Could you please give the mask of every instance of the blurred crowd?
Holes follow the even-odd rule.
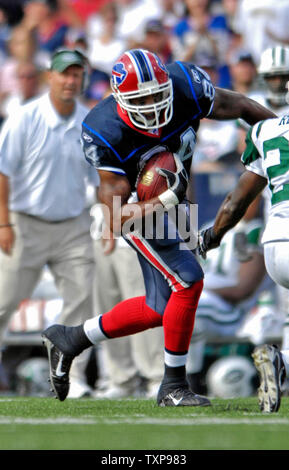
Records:
[[[215,85],[243,93],[269,106],[278,114],[289,108],[285,103],[266,102],[267,92],[266,85],[258,71],[262,53],[269,48],[289,45],[289,0],[180,0],[0,0],[0,126],[7,117],[16,113],[20,105],[46,91],[47,85],[45,74],[54,51],[63,47],[79,48],[87,56],[87,83],[80,100],[90,108],[99,102],[110,93],[110,74],[113,62],[127,49],[141,47],[157,53],[164,63],[178,60],[192,62],[206,71]],[[240,156],[244,148],[247,128],[243,122],[220,122],[204,119],[199,128],[193,166],[194,172],[222,172],[227,169],[240,171]],[[200,371],[197,365],[191,367],[192,377]],[[116,352],[121,347],[116,344]],[[101,259],[99,252],[95,257]]]
[[[289,0],[280,0],[276,3],[272,0],[103,0],[0,0],[0,120],[5,119],[19,104],[39,94],[45,87],[45,74],[51,55],[55,50],[66,46],[79,48],[86,53],[89,65],[89,80],[82,99],[90,108],[110,93],[109,81],[112,64],[127,48],[142,47],[157,53],[164,63],[176,60],[190,61],[207,71],[215,85],[248,94],[263,93],[263,84],[258,74],[261,52],[276,45],[287,45],[289,41],[288,28]],[[216,162],[236,166],[243,148],[244,135],[240,134],[239,127],[230,123],[211,123],[204,121],[200,129],[194,162],[195,170],[214,168]]]

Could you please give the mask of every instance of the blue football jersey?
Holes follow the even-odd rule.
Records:
[[[198,127],[201,119],[209,115],[213,105],[215,90],[206,72],[190,63],[177,61],[167,66],[173,85],[173,117],[167,125],[155,131],[143,131],[126,123],[113,96],[111,95],[93,108],[87,115],[82,124],[82,142],[86,160],[97,169],[111,171],[127,177],[133,192],[138,174],[144,163],[154,153],[165,150],[178,154],[188,172],[191,165]]]

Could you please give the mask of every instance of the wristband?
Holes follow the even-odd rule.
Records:
[[[9,224],[0,224],[0,228],[11,227],[15,225],[13,224],[7,223]]]
[[[166,210],[168,210],[177,205],[178,203],[179,205],[179,201],[176,195],[171,189],[167,189],[167,190],[160,194],[158,197],[160,201]]]

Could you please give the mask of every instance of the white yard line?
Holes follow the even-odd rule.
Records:
[[[5,425],[9,424],[14,425],[67,425],[113,425],[122,424],[141,425],[148,424],[152,425],[179,426],[222,425],[269,425],[289,425],[289,418],[281,418],[270,416],[250,417],[230,418],[218,418],[194,416],[189,418],[157,418],[139,417],[97,418],[93,417],[73,418],[68,417],[46,418],[32,418],[0,416],[0,425]]]

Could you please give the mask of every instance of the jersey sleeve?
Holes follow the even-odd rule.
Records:
[[[82,130],[81,139],[84,156],[88,163],[98,170],[110,171],[122,175],[126,175],[125,171],[121,167],[118,163],[113,152],[110,148],[108,143],[102,142],[83,122],[82,126]]]
[[[246,147],[241,157],[241,160],[247,170],[266,178],[266,174],[263,168],[262,163],[262,158],[258,150],[257,145],[257,141],[260,130],[263,122],[255,124],[253,127],[251,127],[246,136],[245,145],[246,143]]]
[[[27,131],[25,118],[22,107],[17,114],[10,117],[5,121],[2,127],[0,137],[0,172],[10,177],[16,173],[19,165],[21,164],[23,152],[23,148],[25,148],[25,136],[27,135]]]
[[[186,107],[188,106],[188,102],[192,102],[192,109],[197,111],[196,117],[201,119],[209,115],[213,106],[215,94],[215,89],[208,74],[202,69],[192,64],[184,62],[177,62],[178,66],[182,70],[183,76],[182,90],[185,95],[185,99],[187,100]]]

